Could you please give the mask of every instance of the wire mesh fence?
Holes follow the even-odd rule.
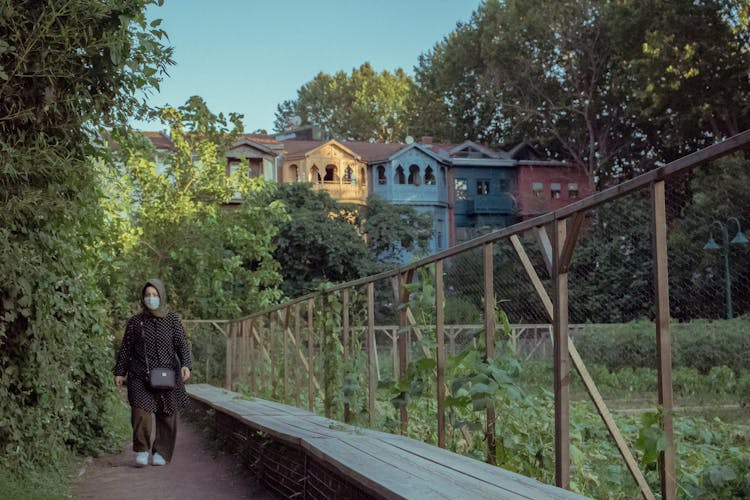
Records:
[[[732,142],[716,146],[566,208],[483,237],[403,268],[334,287],[238,320],[189,324],[198,379],[306,408],[349,422],[408,435],[556,484],[599,495],[625,482],[624,495],[651,498],[659,488],[665,498],[673,498],[677,487],[688,489],[676,479],[683,461],[675,452],[673,417],[695,413],[711,418],[742,409],[743,389],[750,393],[750,248],[743,229],[750,225],[750,170],[744,156],[727,156],[703,166],[696,165],[733,151],[749,141],[747,133]],[[623,460],[614,465],[604,447]]]

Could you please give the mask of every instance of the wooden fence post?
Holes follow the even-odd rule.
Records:
[[[374,283],[370,281],[367,285],[367,315],[368,319],[367,338],[368,366],[368,396],[369,426],[375,428],[375,406],[377,385],[376,362],[376,354],[374,316]]]
[[[349,323],[350,319],[349,314],[349,289],[342,289],[342,315],[343,313],[342,322],[343,352],[344,372],[348,369],[349,353],[350,348],[349,341],[350,334],[349,330],[350,326]],[[351,419],[350,410],[350,406],[348,402],[344,402],[344,423],[350,423]]]
[[[293,358],[303,357],[300,333],[300,324],[301,320],[300,313],[300,304],[298,301],[295,305],[295,310],[294,314],[295,322],[294,334],[296,343],[295,349],[297,350],[298,355]],[[294,384],[295,390],[294,388],[295,407],[301,407],[301,400],[300,396],[301,390],[300,384],[301,380],[299,369],[295,368]]]
[[[484,264],[484,293],[485,297],[484,306],[484,321],[486,346],[485,363],[491,363],[494,357],[495,337],[495,298],[494,293],[493,242],[485,243],[483,248]],[[487,462],[491,464],[496,464],[496,456],[495,409],[493,400],[488,403],[486,410],[486,431],[487,453]]]
[[[442,448],[446,447],[445,422],[445,401],[446,397],[445,376],[445,350],[444,327],[444,294],[443,261],[438,259],[435,264],[436,337],[436,346],[437,396],[438,446]]]
[[[659,455],[659,467],[662,498],[668,500],[676,499],[676,470],[672,415],[673,411],[671,343],[669,300],[666,205],[664,181],[657,181],[651,187],[654,276],[656,308],[656,330],[658,373],[658,400],[663,409],[661,426],[665,439],[665,449]]]
[[[313,342],[313,331],[314,297],[308,300],[307,320],[308,318],[308,363],[308,407],[309,411],[314,412],[314,404],[315,400],[313,380],[314,376]]]
[[[570,359],[568,349],[568,274],[562,270],[561,256],[566,237],[566,220],[556,220],[553,235],[553,260],[554,298],[553,306],[554,360],[555,429],[555,458],[556,486],[570,490]]]

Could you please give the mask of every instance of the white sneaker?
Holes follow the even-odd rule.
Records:
[[[147,465],[148,463],[149,452],[147,451],[143,451],[145,452],[137,452],[136,455],[136,467],[142,467]]]
[[[152,465],[157,466],[162,466],[166,465],[166,461],[159,453],[155,453],[153,456],[152,461]]]

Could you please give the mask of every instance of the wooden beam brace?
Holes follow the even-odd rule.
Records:
[[[619,452],[625,461],[631,474],[641,490],[643,497],[650,500],[655,497],[621,433],[587,369],[572,340],[568,338],[568,348],[574,367],[581,378],[599,414],[603,420],[608,431],[615,441]],[[552,322],[554,313],[551,299],[542,285],[541,281],[533,267],[518,237],[512,236],[511,241],[543,305],[548,317]]]
[[[577,212],[574,216],[570,227],[568,228],[563,247],[560,256],[560,269],[562,273],[568,273],[577,240],[586,218],[586,212]]]

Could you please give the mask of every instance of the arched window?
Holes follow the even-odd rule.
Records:
[[[424,180],[424,184],[427,185],[434,185],[436,184],[436,180],[431,166],[429,166],[425,169]]]
[[[381,185],[386,185],[387,183],[386,173],[385,172],[386,170],[384,165],[379,165],[377,168],[378,180],[378,184]]]
[[[350,183],[350,185],[353,181],[353,169],[349,166],[347,166],[345,170],[344,179],[342,180],[346,183]]]
[[[409,168],[408,184],[413,185],[420,185],[420,176],[419,172],[420,170],[417,165],[412,164]]]
[[[363,166],[360,170],[360,183],[363,185],[367,184],[366,170]]]
[[[321,182],[321,178],[320,173],[318,167],[314,165],[311,170],[310,181],[310,182],[320,184]]]
[[[339,180],[337,168],[335,165],[330,164],[325,167],[325,172],[324,182],[338,182]]]
[[[405,184],[405,176],[403,167],[399,165],[396,170],[395,177],[394,175],[394,180],[395,184]]]
[[[447,186],[447,172],[445,167],[441,167],[441,178],[442,184],[443,186]]]
[[[299,182],[299,174],[298,165],[294,164],[290,166],[290,173],[291,181],[295,182]]]

